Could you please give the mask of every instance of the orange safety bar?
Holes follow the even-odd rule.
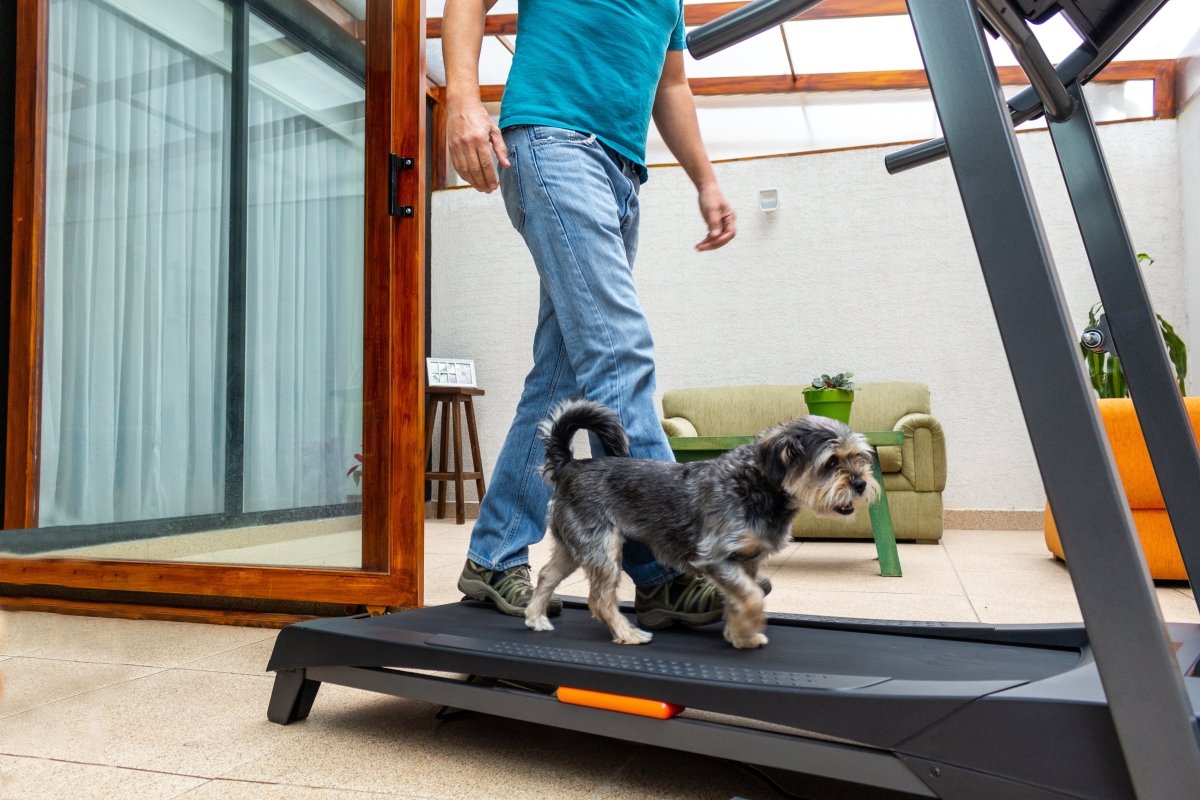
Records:
[[[670,719],[684,710],[684,706],[664,702],[588,690],[565,687],[560,687],[557,692],[558,701],[565,703],[585,706],[660,719]]]

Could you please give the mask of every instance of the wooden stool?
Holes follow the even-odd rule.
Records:
[[[456,522],[462,525],[465,521],[464,480],[475,479],[478,495],[481,501],[486,491],[472,398],[484,395],[484,390],[474,387],[435,386],[426,388],[425,439],[425,463],[430,465],[434,426],[438,408],[442,408],[441,425],[441,449],[439,470],[425,472],[425,480],[437,482],[437,519],[445,519],[445,489],[447,481],[454,480],[455,490]],[[465,408],[473,471],[464,473],[460,408]],[[450,423],[453,418],[454,469],[449,471]]]

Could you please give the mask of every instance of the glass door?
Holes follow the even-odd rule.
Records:
[[[42,185],[14,200],[40,212],[39,224],[17,231],[31,256],[14,264],[12,353],[35,352],[28,363],[11,356],[10,376],[26,377],[31,392],[10,394],[5,523],[0,539],[0,582],[106,591],[119,603],[128,592],[373,605],[416,605],[420,592],[422,390],[424,169],[394,170],[392,154],[424,155],[424,28],[421,4],[348,0],[20,0],[18,91],[36,95],[31,170]],[[396,203],[414,207],[412,217],[389,213]]]

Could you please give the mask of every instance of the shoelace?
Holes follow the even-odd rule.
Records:
[[[674,609],[709,610],[715,607],[716,586],[710,581],[696,579],[692,581],[672,605]]]
[[[506,571],[500,581],[494,585],[497,592],[508,601],[512,602],[515,596],[518,596],[529,589],[530,583],[530,572],[528,566],[519,566]]]

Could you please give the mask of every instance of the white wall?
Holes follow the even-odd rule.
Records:
[[[691,248],[703,233],[692,188],[680,168],[656,168],[643,190],[641,246],[635,273],[657,346],[659,389],[733,383],[806,382],[818,372],[852,370],[860,380],[919,380],[931,385],[933,411],[946,428],[950,470],[944,505],[951,509],[1038,509],[1045,498],[948,162],[889,177],[881,162],[889,147],[836,153],[720,163],[717,175],[739,214],[740,236],[724,250],[700,255]],[[537,304],[536,275],[522,242],[510,226],[500,198],[460,189],[436,193],[433,205],[433,354],[476,358],[480,383],[488,392],[478,403],[484,457],[489,473],[507,429],[528,366]],[[1186,331],[1177,126],[1170,120],[1103,126],[1101,136],[1136,246],[1159,259],[1145,276],[1158,311]],[[1073,318],[1082,324],[1096,293],[1047,133],[1028,133],[1019,136]],[[779,188],[783,207],[769,215],[756,209],[759,188]]]
[[[1191,362],[1189,368],[1195,370],[1189,385],[1189,393],[1196,394],[1200,379],[1200,33],[1196,34],[1181,57],[1179,81],[1181,106],[1178,116],[1178,134],[1185,275],[1188,314],[1190,319],[1199,322],[1190,327],[1187,343]]]

